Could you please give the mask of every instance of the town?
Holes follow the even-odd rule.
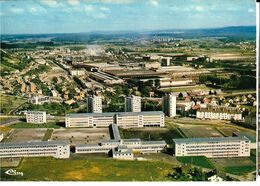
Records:
[[[117,163],[136,167],[141,170],[140,166],[157,166],[157,161],[162,161],[166,167],[160,167],[163,171],[150,169],[158,173],[152,177],[157,180],[172,180],[176,173],[176,169],[191,170],[198,168],[206,175],[206,180],[248,180],[255,179],[256,140],[256,86],[255,41],[249,38],[240,41],[219,37],[209,37],[189,39],[185,37],[159,36],[155,35],[144,38],[138,35],[132,37],[100,36],[99,44],[94,44],[89,41],[87,46],[80,42],[60,41],[48,41],[40,42],[36,39],[30,39],[21,42],[3,38],[1,52],[1,133],[0,154],[3,170],[9,167],[24,166],[31,161],[38,163],[46,161],[51,162],[58,158],[62,165],[69,161],[85,161],[96,162],[97,166],[103,167],[98,163],[104,161],[111,166]],[[1,171],[1,179],[12,180],[7,176]],[[68,176],[68,180],[83,180]]]

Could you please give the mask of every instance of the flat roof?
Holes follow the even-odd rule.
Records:
[[[166,142],[163,140],[159,141],[142,141],[143,146],[144,145],[148,144],[152,144],[157,145],[155,144],[162,145],[166,145]]]
[[[204,142],[218,142],[233,141],[246,140],[251,141],[245,136],[240,136],[236,137],[222,137],[206,138],[184,138],[174,139],[172,140],[176,143],[188,143],[195,142],[193,143]]]
[[[130,115],[128,116],[137,115],[145,115],[164,114],[162,111],[144,111],[142,112],[113,112],[97,113],[76,113],[68,114],[64,117],[69,117],[74,118],[81,117],[98,116],[112,116],[116,115],[116,114],[120,116],[123,115]]]
[[[43,114],[47,112],[45,111],[36,111],[30,110],[26,112],[29,114]]]
[[[223,108],[225,107],[219,108],[220,107],[216,108],[201,108],[197,111],[202,112],[209,112],[218,113],[222,113],[237,114],[241,114],[243,113],[237,110],[238,109],[230,108]]]
[[[123,142],[141,142],[141,139],[139,138],[132,138],[128,139],[123,139]]]
[[[117,141],[121,140],[121,138],[119,130],[117,124],[111,124],[112,131],[114,140],[118,140]]]
[[[12,142],[0,143],[0,147],[13,147],[28,146],[39,146],[54,145],[68,145],[70,144],[69,141],[40,141],[36,142],[32,141],[27,141],[29,142],[18,142],[16,143]]]

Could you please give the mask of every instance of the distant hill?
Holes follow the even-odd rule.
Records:
[[[159,37],[163,36],[187,38],[213,37],[223,37],[234,38],[255,40],[256,36],[256,26],[233,26],[229,27],[220,28],[200,29],[181,29],[159,30],[152,31],[134,32],[127,31],[113,32],[95,32],[83,33],[49,34],[35,34],[7,35],[2,35],[1,38],[2,42],[5,41],[9,42],[24,41],[38,41],[43,43],[62,42],[90,42],[102,40],[102,41],[107,40],[120,39],[139,38],[143,38],[143,37],[147,38],[156,36]]]

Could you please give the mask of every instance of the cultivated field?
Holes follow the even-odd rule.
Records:
[[[52,134],[51,139],[52,140],[69,140],[73,145],[78,144],[95,144],[101,141],[102,140],[109,140],[110,138],[109,129],[107,128],[84,128],[80,129],[78,128],[75,128],[71,129],[55,129]]]

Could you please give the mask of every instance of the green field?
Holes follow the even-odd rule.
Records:
[[[83,181],[166,181],[166,175],[173,170],[173,165],[171,164],[158,161],[123,161],[110,159],[92,158],[76,159],[64,160],[60,159],[48,158],[24,158],[21,164],[15,169],[23,172],[24,176],[9,176],[4,173],[9,168],[1,168],[1,180],[14,180],[18,181],[22,180],[39,181]]]
[[[22,98],[8,95],[5,95],[1,94],[0,97],[0,102],[1,112],[4,113],[8,113],[22,104],[26,102],[26,100]]]
[[[240,158],[242,157],[236,158],[218,158],[210,159],[211,161],[218,170],[221,171],[232,174],[237,175],[243,175],[247,174],[256,170],[255,155],[251,154],[251,157],[246,158],[248,157]]]
[[[54,130],[52,129],[47,129],[47,130],[42,140],[43,141],[48,141],[51,137]]]
[[[196,156],[192,157],[192,156],[190,157],[177,157],[176,159],[180,162],[184,164],[191,164],[195,166],[201,167],[203,168],[214,169],[215,167],[209,159],[203,156]]]
[[[252,172],[256,170],[256,166],[234,166],[230,167],[225,167],[224,170],[227,174],[228,173],[238,175],[244,174]]]
[[[62,127],[58,125],[57,126],[55,122],[50,122],[43,124],[37,124],[22,122],[18,122],[20,123],[13,124],[8,127],[13,128],[60,128]]]
[[[160,131],[161,130],[155,131],[157,130],[151,130],[143,131],[131,129],[120,129],[120,131],[121,137],[126,139],[131,138],[139,138],[143,140],[149,141],[156,140],[165,140],[167,144],[172,144],[172,139],[175,138],[183,138],[182,134],[176,129],[172,128],[172,129]]]

